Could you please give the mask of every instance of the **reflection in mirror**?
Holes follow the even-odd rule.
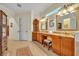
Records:
[[[64,5],[64,8],[63,6],[59,12],[58,12],[56,16],[56,20],[57,30],[78,30],[77,25],[77,16],[75,8],[76,8],[75,5],[76,4],[66,4],[68,5]]]
[[[76,17],[75,13],[69,13],[69,14],[61,16],[58,15],[57,17],[59,18],[55,19],[58,21],[56,21],[57,23],[57,29],[60,30],[76,30],[77,29],[76,26]]]
[[[63,20],[63,29],[70,29],[70,18],[67,18]]]
[[[44,18],[40,20],[40,30],[42,31],[46,31],[47,29],[47,20],[48,19]]]
[[[44,21],[42,22],[41,23],[41,29],[42,31],[46,30],[46,22]]]

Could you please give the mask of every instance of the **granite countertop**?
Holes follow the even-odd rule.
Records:
[[[37,32],[40,33],[50,35],[56,35],[60,36],[67,37],[75,38],[75,35],[71,33],[61,32],[55,32],[51,33],[45,32]]]

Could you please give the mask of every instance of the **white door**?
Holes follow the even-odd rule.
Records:
[[[19,40],[28,40],[28,30],[29,32],[28,27],[28,23],[29,23],[27,18],[25,17],[21,17],[21,19],[19,21],[19,31],[20,29],[19,36]]]

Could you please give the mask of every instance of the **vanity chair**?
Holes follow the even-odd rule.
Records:
[[[46,37],[48,36],[46,36],[43,42],[43,46],[46,47],[44,46],[48,46],[48,51],[50,49],[52,45],[52,41],[48,38]]]

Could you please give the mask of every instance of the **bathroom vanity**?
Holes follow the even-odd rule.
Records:
[[[58,54],[58,55],[65,56],[74,56],[75,54],[74,55],[75,49],[74,50],[75,46],[74,48],[75,41],[73,40],[75,40],[74,36],[70,34],[69,35],[64,33],[55,33],[49,34],[45,32],[37,32],[37,34],[36,38],[37,36],[36,41],[42,44],[44,40],[45,38],[46,40],[45,36],[50,37],[52,42],[52,51]],[[35,35],[33,32],[32,35]]]
[[[74,51],[75,53],[75,46],[74,48],[75,43],[75,39],[74,36],[70,35],[62,34],[54,33],[52,36],[52,42],[53,42],[52,46],[52,50],[58,54],[62,56],[74,56],[75,55]]]
[[[55,32],[56,31],[50,33],[50,31],[48,31],[48,29],[47,29],[47,22],[48,20],[46,19],[46,21],[39,21],[39,20],[34,20],[34,22],[33,22],[33,32],[32,32],[32,39],[33,41],[36,41],[40,43],[43,44],[43,42],[45,39],[50,39],[52,41],[52,47],[51,47],[52,52],[55,52],[57,54],[61,56],[74,56],[75,55],[75,37],[74,37],[74,34],[68,32],[66,32],[66,30],[64,31],[64,28],[62,33],[62,28],[61,28],[61,31],[58,32],[58,31]],[[45,27],[44,25],[46,25]],[[41,22],[43,22],[41,23]],[[39,25],[41,25],[39,26]],[[46,23],[45,23],[46,22]],[[40,27],[41,26],[41,27]],[[41,29],[40,29],[41,28]]]

